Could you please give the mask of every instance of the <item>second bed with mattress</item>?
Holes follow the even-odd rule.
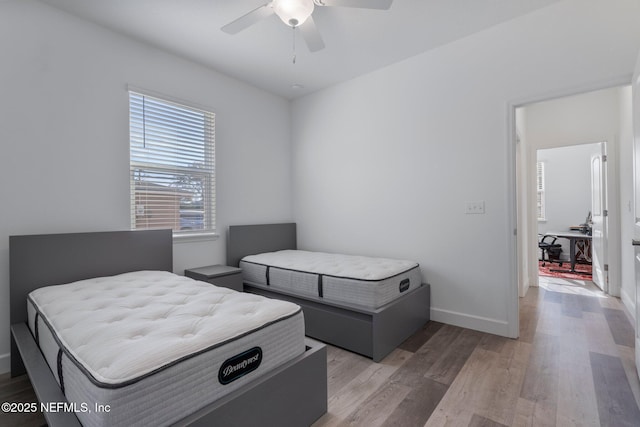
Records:
[[[166,272],[143,271],[102,278],[90,279],[63,285],[40,288],[30,294],[27,302],[29,327],[68,401],[75,406],[77,416],[84,426],[153,425],[168,425],[237,389],[304,352],[304,319],[300,307],[288,302],[268,299],[255,295],[240,293]],[[96,403],[109,410],[96,410]]]
[[[378,308],[421,286],[421,275],[419,265],[415,262],[411,261],[295,250],[282,250],[278,251],[246,256],[240,261],[244,281],[253,285],[264,286],[274,290],[282,290],[296,295],[309,296],[339,303],[346,303],[373,309]]]

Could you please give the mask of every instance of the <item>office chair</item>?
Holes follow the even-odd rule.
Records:
[[[556,244],[557,237],[552,236],[548,235],[538,235],[542,237],[539,241],[538,246],[541,251],[542,257],[540,261],[542,261],[542,266],[545,266],[547,261],[551,263],[556,262],[562,267],[563,262],[559,259],[562,252],[561,244]],[[546,239],[552,239],[549,243]]]

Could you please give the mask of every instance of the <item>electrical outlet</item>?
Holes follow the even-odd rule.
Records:
[[[485,202],[483,201],[467,201],[465,205],[465,214],[484,214],[485,212]]]

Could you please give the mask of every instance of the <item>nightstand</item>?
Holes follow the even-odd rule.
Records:
[[[241,292],[243,291],[242,271],[240,268],[223,265],[212,265],[204,267],[187,269],[184,272],[185,276],[198,280],[207,282],[215,285],[229,288]]]

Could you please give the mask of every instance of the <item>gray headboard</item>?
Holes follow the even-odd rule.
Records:
[[[296,223],[282,223],[280,224],[268,224],[246,225],[230,226],[228,230],[227,239],[227,265],[232,266],[238,266],[240,261],[244,256],[287,249],[297,249]]]
[[[173,243],[171,230],[145,230],[143,231],[125,231],[35,235],[10,236],[10,324],[21,323],[27,321],[26,302],[28,293],[41,287],[58,284],[62,284],[93,277],[108,276],[138,270],[154,270],[173,271]],[[21,363],[12,343],[12,373],[16,363]]]

